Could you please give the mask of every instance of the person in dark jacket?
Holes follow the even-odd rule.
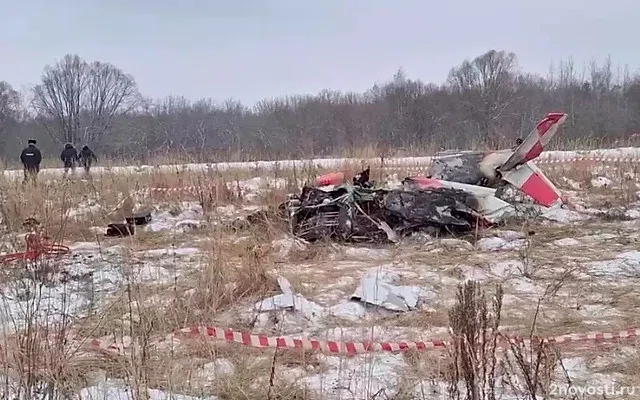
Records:
[[[84,169],[86,174],[88,175],[93,162],[97,162],[97,158],[92,150],[86,145],[80,150],[79,159]]]
[[[42,160],[42,156],[40,150],[36,146],[36,140],[30,139],[28,142],[28,147],[23,150],[21,154],[20,159],[23,165],[24,171],[24,184],[31,182],[35,185],[37,182],[37,176],[40,170],[40,165]]]
[[[71,143],[67,143],[64,149],[61,154],[60,158],[64,164],[64,178],[68,173],[69,169],[71,169],[73,174],[75,174],[76,163],[78,160],[78,153],[74,147]]]

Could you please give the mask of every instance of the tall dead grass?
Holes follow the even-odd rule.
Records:
[[[274,219],[267,219],[266,224],[242,229],[236,237],[230,234],[230,227],[216,223],[195,235],[162,235],[142,234],[115,241],[130,251],[122,265],[123,287],[98,313],[89,313],[86,318],[68,318],[51,322],[56,312],[43,305],[48,301],[42,292],[52,281],[34,273],[19,280],[32,293],[26,313],[33,325],[15,335],[6,333],[4,375],[11,378],[5,393],[17,393],[20,399],[35,398],[37,392],[51,393],[50,398],[64,398],[92,381],[92,372],[99,370],[128,382],[134,399],[146,399],[151,388],[197,395],[216,395],[223,399],[309,399],[315,396],[286,376],[291,365],[321,365],[314,354],[278,353],[246,348],[194,338],[183,338],[181,344],[167,338],[178,329],[190,326],[222,325],[242,330],[253,329],[252,320],[223,318],[277,291],[275,276],[276,262],[270,248],[270,241],[283,233]],[[186,186],[197,187],[193,192],[158,192],[138,200],[154,207],[180,207],[183,201],[198,201],[213,222],[221,222],[215,208],[228,204],[244,204],[247,200],[243,183],[253,172],[210,172],[203,173],[159,173],[135,176],[106,175],[91,182],[41,182],[40,186],[26,190],[14,183],[2,182],[5,199],[0,208],[7,230],[12,234],[25,231],[21,224],[28,216],[38,219],[45,230],[64,241],[97,240],[86,228],[90,225],[103,226],[114,218],[112,212],[127,196],[147,187],[180,188]],[[457,305],[449,315],[454,336],[458,339],[449,368],[446,360],[443,371],[428,377],[437,381],[447,377],[457,382],[457,398],[491,399],[499,379],[518,376],[517,387],[522,398],[535,398],[542,392],[554,359],[548,348],[533,354],[513,344],[507,359],[500,360],[494,351],[503,304],[497,299],[488,306],[479,286],[460,288]],[[142,265],[134,258],[135,250],[194,241],[194,237],[208,237],[205,256],[194,270],[176,276],[173,282],[142,283],[135,274]],[[283,195],[324,170],[311,166],[307,169],[270,171],[267,175],[275,183],[253,201],[276,207]],[[134,343],[129,349],[118,355],[89,351],[74,338],[87,339],[112,336],[117,341]],[[202,366],[223,359],[234,364],[234,372],[216,377],[214,382],[202,382]],[[75,219],[66,215],[86,196],[100,204],[100,209]],[[424,327],[435,318],[444,320],[443,314],[421,320],[414,320],[412,326]],[[349,176],[364,166],[356,164],[341,167]],[[396,398],[417,398],[409,388],[398,392]],[[173,264],[182,269],[182,261],[174,257]],[[47,270],[45,263],[37,269]],[[7,274],[7,280],[16,278]]]

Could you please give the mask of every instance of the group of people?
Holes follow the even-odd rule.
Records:
[[[60,156],[64,166],[64,176],[66,177],[70,169],[75,174],[75,169],[78,163],[83,167],[87,176],[90,172],[90,169],[93,163],[97,162],[97,158],[92,150],[86,144],[79,153],[71,143],[67,143]],[[42,161],[42,156],[41,152],[36,146],[36,140],[30,139],[26,148],[22,152],[20,158],[24,168],[24,182],[36,183],[37,177],[40,171],[40,165]]]

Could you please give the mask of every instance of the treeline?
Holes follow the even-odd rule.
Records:
[[[20,96],[7,82],[0,82],[0,155],[6,160],[14,160],[28,138],[36,138],[44,153],[57,155],[65,142],[90,145],[103,157],[146,161],[159,156],[189,158],[194,161],[267,159],[338,155],[373,147],[385,154],[404,150],[478,147],[512,144],[517,137],[526,135],[540,118],[549,111],[565,111],[569,117],[561,134],[562,140],[580,142],[588,140],[611,145],[632,141],[640,130],[640,74],[613,66],[609,59],[579,68],[569,61],[552,66],[547,77],[521,71],[514,53],[491,50],[452,68],[444,83],[428,83],[408,78],[401,69],[389,82],[375,85],[365,93],[348,93],[325,91],[313,96],[292,96],[263,101],[251,108],[233,100],[218,103],[211,99],[191,101],[181,97],[148,99],[139,92],[134,78],[110,63],[85,61],[76,55],[68,55],[54,65],[44,67],[41,83]]]

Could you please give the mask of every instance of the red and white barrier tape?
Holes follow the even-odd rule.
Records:
[[[231,329],[197,326],[180,330],[174,337],[202,337],[240,344],[250,347],[259,348],[299,349],[334,354],[353,355],[372,352],[391,352],[439,350],[444,349],[451,345],[451,341],[438,340],[391,342],[351,342],[327,341],[308,339],[299,339],[288,337],[274,337],[263,335],[256,335],[249,332],[238,332]],[[640,329],[634,328],[629,328],[621,331],[611,332],[596,332],[572,334],[544,338],[536,337],[532,339],[519,337],[503,337],[497,345],[502,348],[508,347],[513,343],[519,343],[528,346],[534,345],[543,340],[551,344],[563,345],[576,344],[591,344],[614,343],[623,340],[637,339]],[[92,349],[96,349],[122,353],[129,345],[111,343],[93,339],[90,343]]]
[[[532,161],[537,165],[542,164],[574,163],[579,162],[592,162],[615,163],[640,163],[640,158],[636,157],[605,157],[583,156],[567,158],[543,158]]]
[[[412,350],[417,351],[425,351],[445,348],[451,344],[444,340],[434,340],[403,342],[350,342],[324,341],[308,339],[297,339],[286,337],[271,337],[264,335],[256,335],[246,332],[237,332],[230,329],[224,329],[213,327],[193,327],[180,330],[184,334],[189,334],[195,336],[204,336],[234,343],[239,343],[251,347],[268,348],[266,347],[312,350],[329,353],[346,354],[357,354],[371,352],[395,352]],[[623,339],[635,339],[640,331],[636,328],[631,328],[621,331],[608,333],[602,332],[596,332],[581,334],[571,334],[553,337],[527,339],[529,338],[512,337],[508,340],[526,345],[538,343],[543,339],[549,343],[562,344],[589,342],[599,343],[616,341]],[[500,342],[501,347],[509,346],[509,341],[505,339]]]

